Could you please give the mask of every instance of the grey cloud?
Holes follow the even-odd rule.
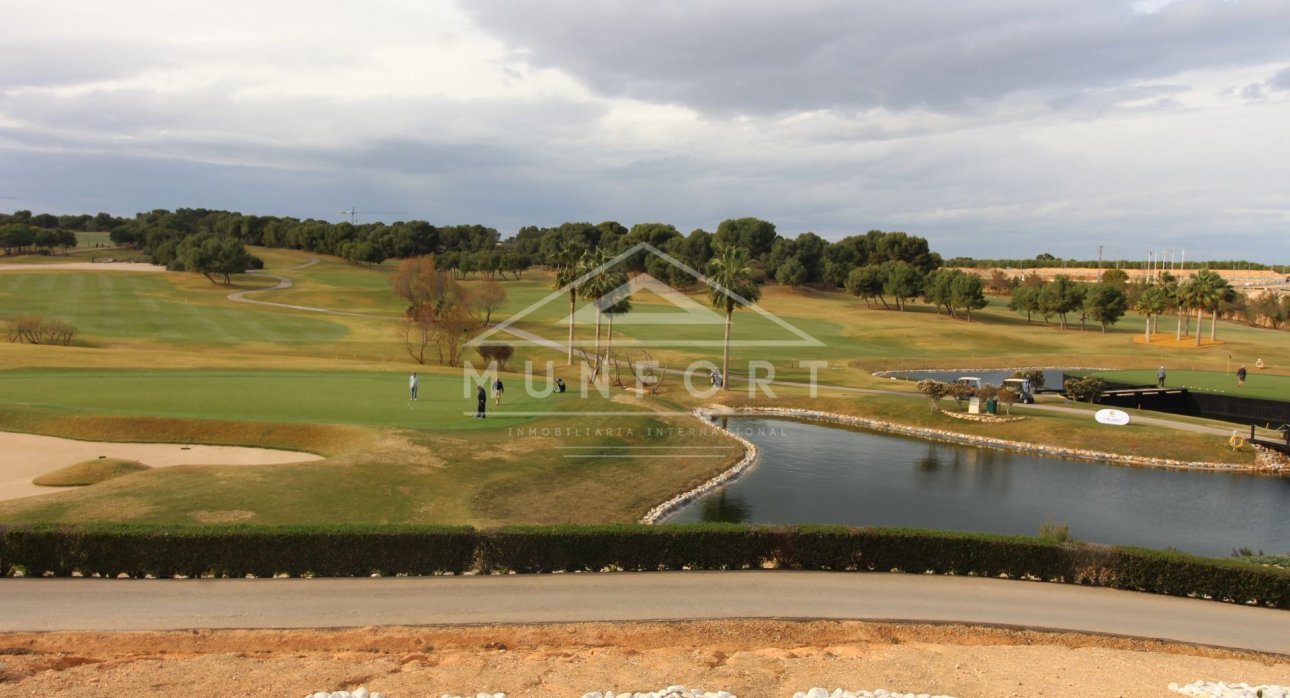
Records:
[[[1290,90],[1290,66],[1281,70],[1268,80],[1268,84],[1274,88],[1282,90]]]
[[[517,3],[501,0],[474,0],[464,5],[484,28],[501,36],[536,65],[564,69],[601,94],[680,104],[715,113],[757,113],[825,109],[908,108],[963,109],[1010,94],[1075,92],[1170,76],[1189,69],[1261,62],[1286,58],[1290,23],[1290,0],[1180,0],[1152,14],[1134,14],[1130,3],[1116,0],[1066,0],[1038,3],[1021,0],[993,0],[965,3],[936,0],[886,0],[861,4],[847,0],[818,0],[793,3],[714,0],[677,5],[620,0]]]

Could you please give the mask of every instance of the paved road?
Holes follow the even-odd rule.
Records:
[[[408,625],[745,618],[809,618],[963,622],[1124,635],[1290,654],[1290,611],[1067,585],[972,578],[873,573],[757,571],[594,574],[362,579],[174,580],[0,579],[0,631],[103,630],[154,630],[204,628],[294,628]]]

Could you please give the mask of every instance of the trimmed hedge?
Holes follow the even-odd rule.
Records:
[[[275,575],[341,577],[381,574],[414,574],[461,573],[473,567],[476,542],[476,532],[470,527],[353,526],[337,527],[305,527],[198,526],[164,527],[133,525],[105,525],[74,527],[45,525],[14,527],[0,531],[0,575],[10,575],[16,567],[29,576],[69,576],[75,573],[87,576],[171,577],[175,576],[270,577]]]
[[[775,568],[801,570],[874,571],[966,575],[1065,582],[1278,607],[1290,606],[1290,571],[1236,560],[1203,558],[1172,552],[1081,544],[1062,544],[1030,537],[925,530],[810,526],[794,527],[700,524],[690,525],[525,526],[483,530],[442,526],[296,526],[292,527],[95,525],[78,527],[47,525],[0,527],[0,576],[38,576],[221,577],[417,575],[506,572],[707,570]]]

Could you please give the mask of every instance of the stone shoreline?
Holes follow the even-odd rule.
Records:
[[[728,436],[739,442],[744,447],[744,456],[735,464],[721,473],[696,487],[681,493],[652,508],[639,519],[639,523],[653,524],[697,498],[702,496],[715,489],[733,481],[754,465],[758,457],[759,452],[756,446],[746,439],[734,433],[727,432]],[[703,410],[694,410],[691,415],[707,424],[709,420]]]
[[[1236,464],[1143,457],[1099,451],[1040,445],[924,427],[918,427],[836,413],[795,408],[712,406],[694,410],[692,416],[707,423],[710,416],[770,416],[862,427],[882,432],[913,436],[946,443],[981,446],[1022,453],[1128,466],[1233,472],[1290,473],[1290,459],[1269,450],[1255,447],[1256,464],[1252,466]],[[727,433],[745,447],[745,456],[733,466],[700,485],[679,494],[656,506],[639,519],[640,523],[654,524],[690,502],[732,482],[754,465],[759,454],[756,446],[736,433]]]

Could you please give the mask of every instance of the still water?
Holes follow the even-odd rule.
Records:
[[[1240,546],[1275,554],[1290,552],[1290,479],[1251,475],[1125,467],[1041,457],[977,447],[936,443],[907,437],[786,420],[737,417],[727,425],[758,446],[761,456],[756,466],[722,491],[687,505],[666,520],[671,523],[725,520],[781,524],[825,523],[925,528],[1035,535],[1047,518],[1069,525],[1072,537],[1086,541],[1178,550],[1203,555],[1226,556]]]

